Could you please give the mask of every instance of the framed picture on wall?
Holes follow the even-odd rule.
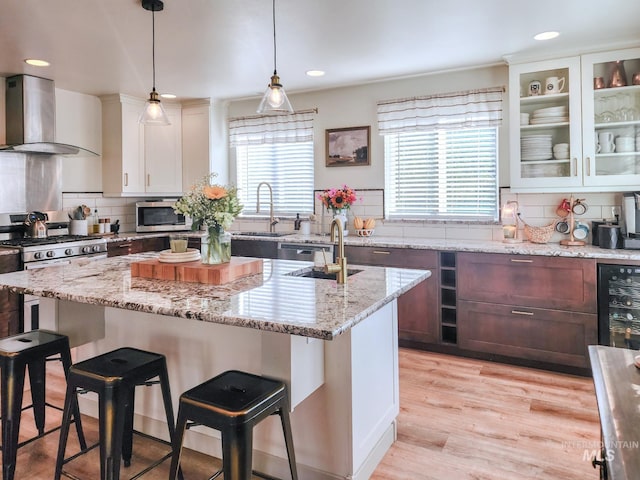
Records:
[[[343,166],[361,166],[370,165],[370,126],[361,126],[359,127],[352,127],[326,130],[326,167]]]

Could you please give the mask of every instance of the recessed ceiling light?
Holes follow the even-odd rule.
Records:
[[[45,67],[50,65],[50,63],[44,60],[34,59],[26,59],[23,61],[28,64],[34,66],[41,67]]]
[[[176,95],[174,94],[164,93],[160,95],[162,98],[169,99],[175,99],[176,97]]]
[[[310,70],[306,72],[306,76],[307,75],[311,77],[318,77],[323,76],[325,75],[325,71],[319,70]]]
[[[543,32],[536,35],[534,37],[535,40],[547,40],[555,38],[559,36],[559,32],[553,31],[546,31],[548,32]]]

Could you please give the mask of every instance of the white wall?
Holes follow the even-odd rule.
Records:
[[[313,92],[289,95],[295,111],[318,107],[318,113],[314,119],[315,189],[322,189],[337,186],[346,183],[355,188],[384,188],[383,139],[378,133],[376,114],[378,101],[415,96],[499,86],[508,87],[508,69],[506,65],[496,66],[426,75]],[[371,166],[325,167],[325,130],[328,129],[371,125]],[[509,185],[508,158],[508,92],[504,92],[504,121],[499,133],[500,143],[499,152],[500,174],[500,185]],[[228,117],[255,115],[260,98],[231,102],[228,108]],[[233,155],[230,155],[231,171],[235,171]]]

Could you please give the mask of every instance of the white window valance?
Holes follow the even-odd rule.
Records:
[[[238,146],[249,145],[271,144],[304,142],[313,140],[313,120],[316,110],[310,110],[293,113],[289,115],[262,115],[229,119],[229,132],[230,146],[234,147]]]
[[[445,129],[498,127],[502,121],[502,103],[504,87],[493,87],[492,88],[472,90],[463,92],[456,92],[378,102],[378,127],[380,135],[385,135],[397,133]]]

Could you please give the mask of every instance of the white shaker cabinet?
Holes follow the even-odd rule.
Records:
[[[210,99],[201,99],[182,103],[182,187],[185,192],[189,190],[192,185],[202,180],[210,171],[210,160],[213,141],[211,137],[212,121],[212,105]]]
[[[120,94],[101,96],[102,111],[103,160],[102,164],[103,178],[103,192],[105,196],[137,196],[180,195],[182,191],[182,157],[181,140],[182,130],[181,125],[180,106],[164,105],[172,125],[146,127],[137,122],[144,107],[144,100]]]
[[[181,107],[179,106],[165,104],[164,107],[170,122],[169,126],[149,126],[144,128],[144,154],[145,176],[145,193],[181,194],[182,190],[182,134]]]
[[[510,134],[511,186],[515,191],[548,192],[561,192],[618,191],[627,187],[634,189],[640,182],[640,146],[636,138],[640,131],[640,85],[632,85],[634,73],[640,72],[640,49],[627,49],[510,66]],[[560,93],[546,93],[545,84],[554,77],[566,79]],[[625,82],[627,86],[614,86],[610,83],[619,70],[620,61],[626,72],[623,79],[618,78],[613,84]],[[557,144],[569,144],[569,155],[564,156]],[[541,94],[530,90],[530,84],[540,82]],[[597,77],[602,77],[603,88],[593,88]],[[554,153],[554,147],[560,150],[560,154]],[[599,145],[602,131],[603,145]]]

